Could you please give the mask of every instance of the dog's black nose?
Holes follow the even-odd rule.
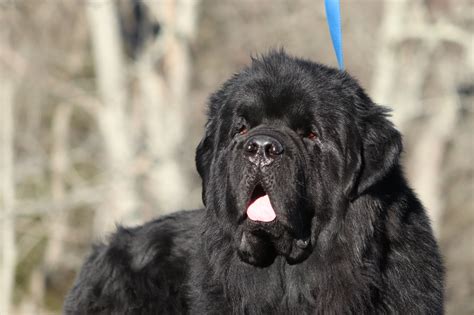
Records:
[[[261,164],[263,166],[271,164],[275,158],[283,153],[284,149],[281,143],[276,139],[272,137],[264,135],[256,135],[249,138],[244,144],[244,152],[248,159],[253,163],[257,165]]]

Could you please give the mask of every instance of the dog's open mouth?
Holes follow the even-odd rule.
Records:
[[[275,212],[271,204],[269,197],[265,191],[261,184],[257,184],[254,189],[251,196],[249,204],[246,211],[248,218],[253,221],[268,222],[273,221],[276,217]]]

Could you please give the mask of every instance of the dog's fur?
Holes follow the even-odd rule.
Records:
[[[119,228],[107,245],[98,245],[86,262],[65,302],[65,312],[69,314],[312,314],[441,314],[443,310],[443,269],[438,249],[425,210],[405,180],[399,162],[402,147],[400,135],[386,118],[387,110],[373,103],[356,81],[346,73],[308,61],[291,57],[282,52],[275,52],[253,60],[251,65],[232,77],[211,97],[205,135],[197,149],[196,164],[203,183],[203,199],[206,209],[179,212],[135,228]],[[257,135],[268,135],[283,145],[284,151],[270,164],[250,162],[244,153],[246,140]],[[273,222],[255,222],[246,217],[246,210],[257,185],[269,196],[277,217]]]

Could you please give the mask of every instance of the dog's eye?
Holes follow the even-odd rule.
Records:
[[[309,132],[304,136],[310,140],[316,140],[317,136],[315,132]]]
[[[248,130],[247,126],[243,124],[243,125],[240,126],[238,130],[238,133],[241,135],[245,135],[248,131]]]
[[[303,138],[309,139],[309,140],[313,141],[317,139],[317,133],[313,131],[306,131],[299,129],[301,130],[297,130],[298,135]]]

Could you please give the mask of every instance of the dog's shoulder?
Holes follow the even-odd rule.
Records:
[[[138,309],[143,313],[148,310],[152,313],[159,309],[164,313],[179,313],[185,304],[184,287],[188,271],[188,262],[193,250],[197,247],[195,243],[199,240],[197,228],[201,222],[202,210],[178,212],[147,223],[141,226],[132,228],[118,227],[116,232],[110,237],[107,244],[102,243],[94,246],[92,251],[83,266],[73,288],[66,299],[64,309],[66,314],[131,312]]]

